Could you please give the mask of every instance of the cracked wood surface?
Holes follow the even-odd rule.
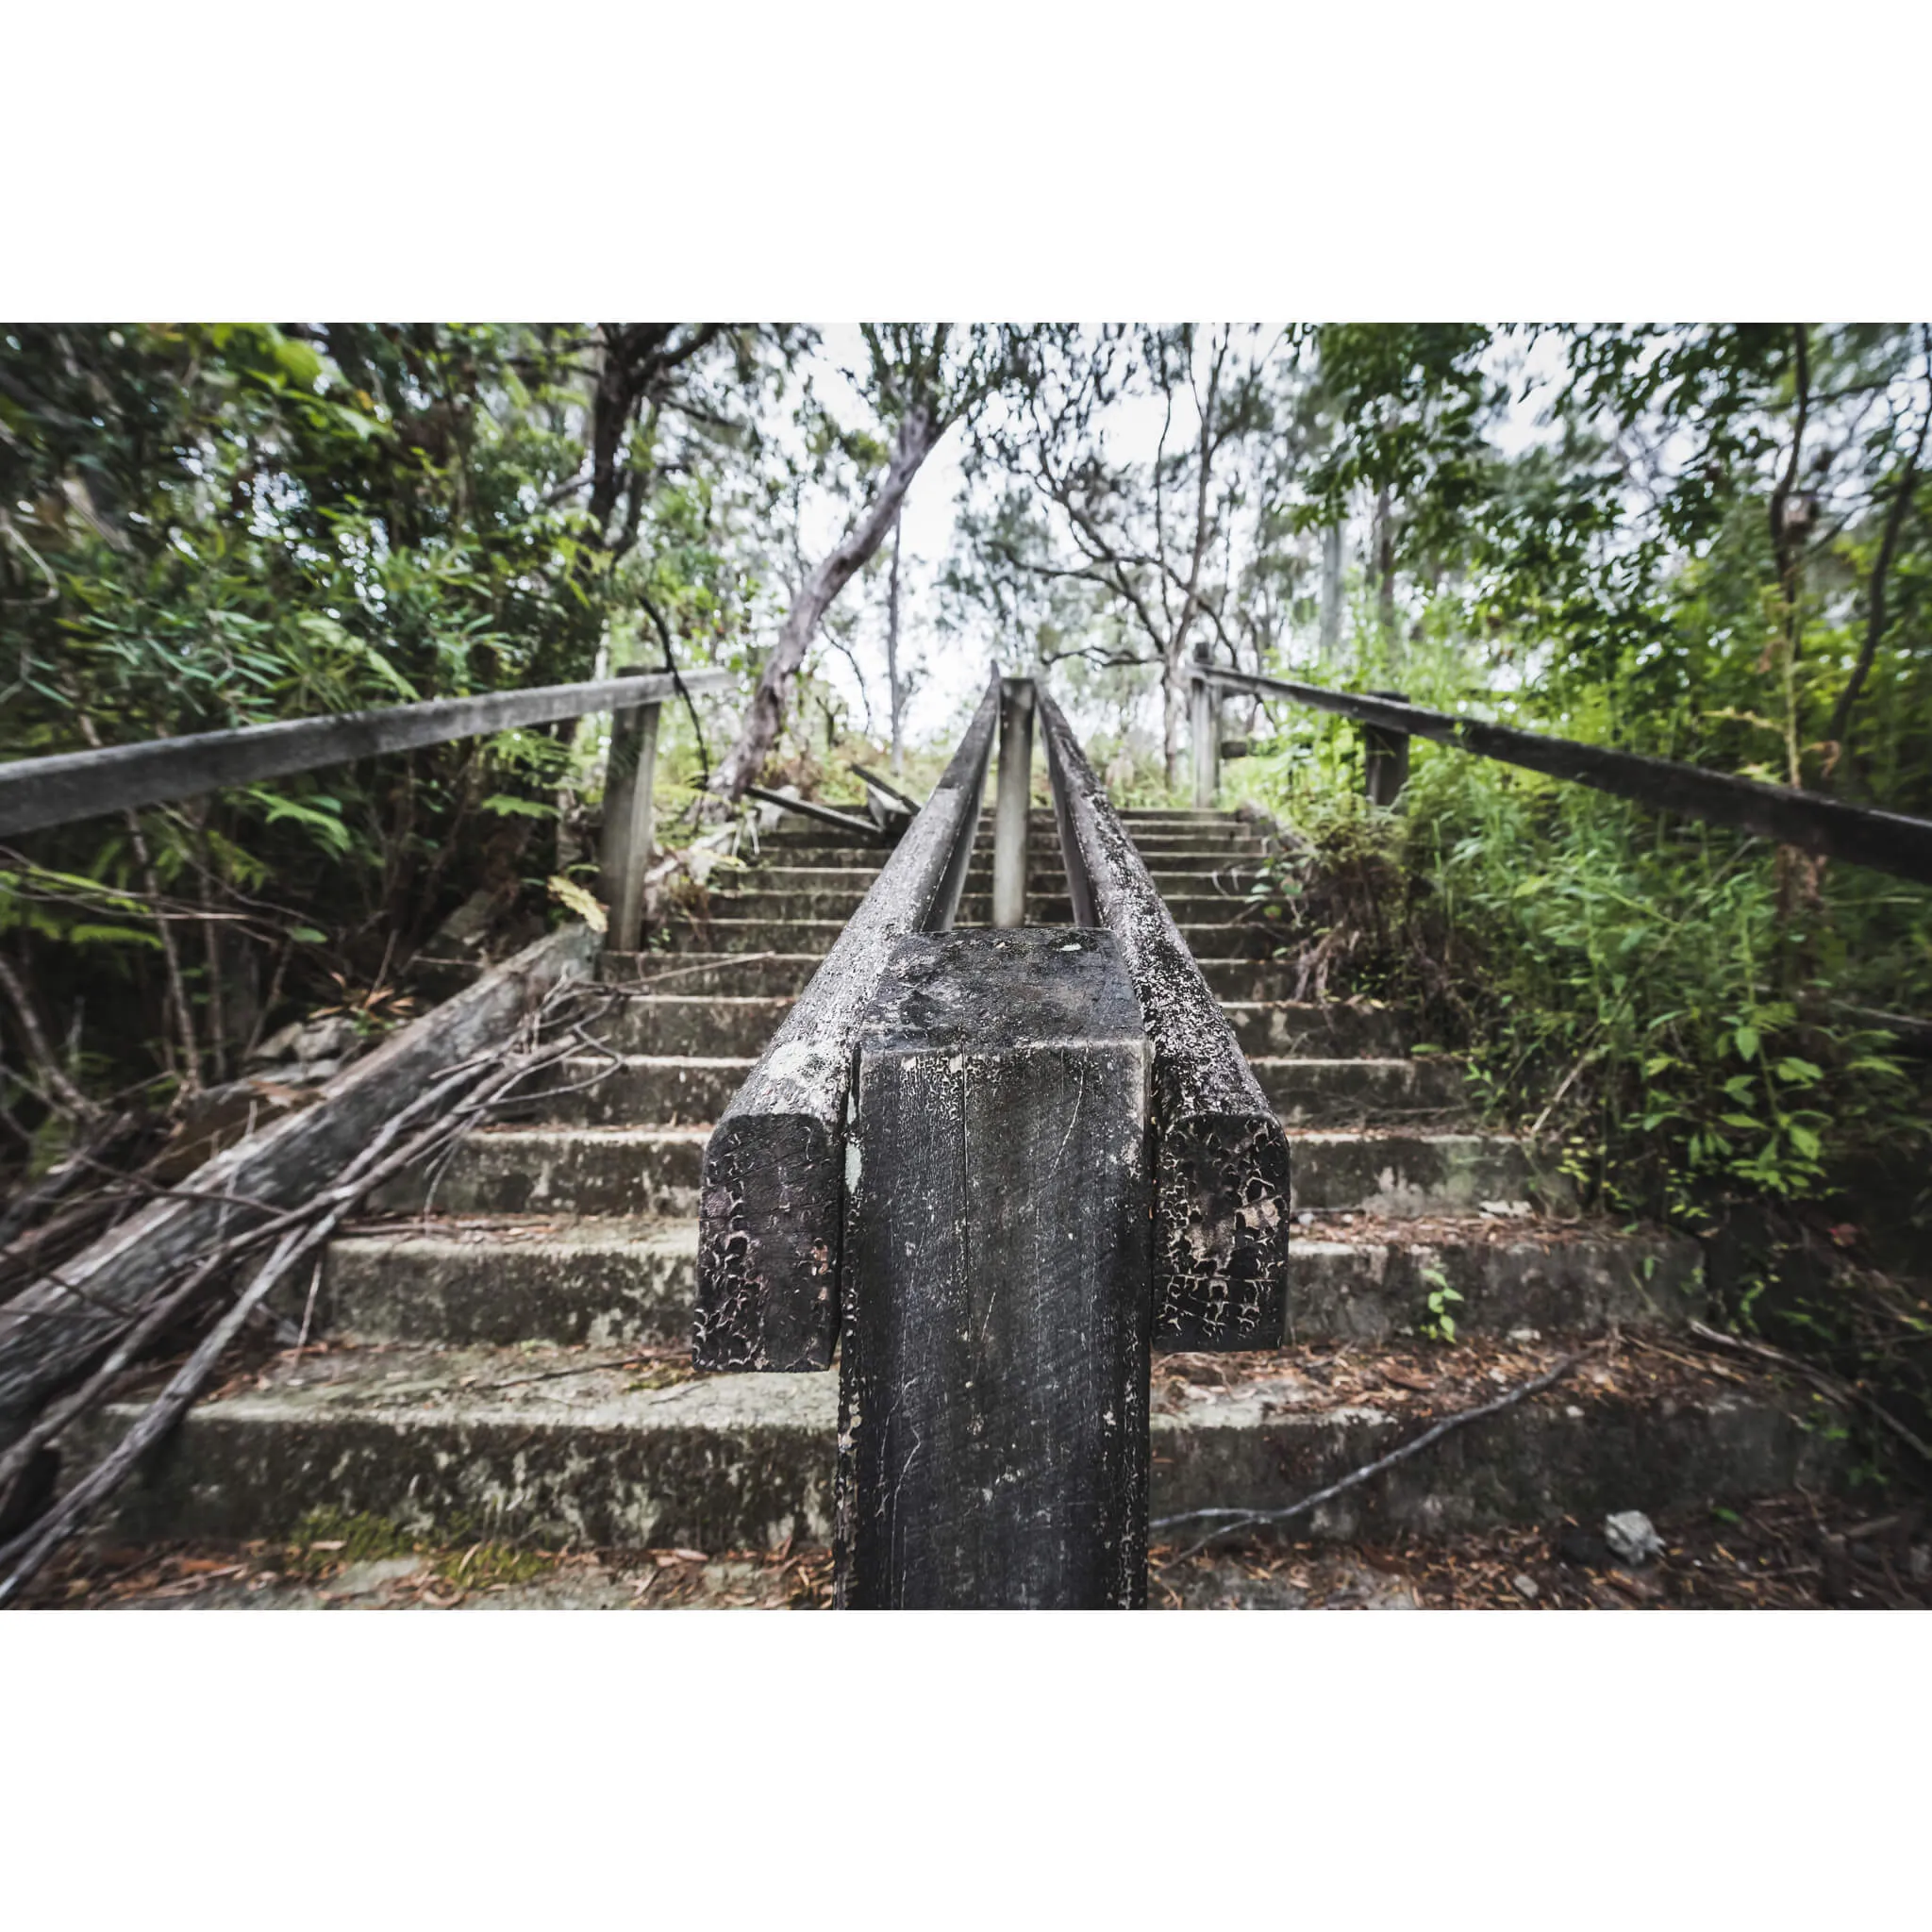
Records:
[[[1279,1345],[1286,1326],[1290,1178],[1288,1141],[1221,1008],[1058,707],[1042,691],[1040,706],[1076,916],[1084,907],[1116,940],[1155,1049],[1156,1202],[1154,1346],[1164,1349],[1250,1349]]]
[[[949,924],[972,848],[998,706],[998,683],[994,680],[933,794],[896,845],[872,888],[719,1121],[706,1148],[700,1196],[700,1240],[692,1348],[696,1364],[708,1369],[782,1371],[829,1368],[837,1338],[844,1116],[855,1046],[897,942],[909,934]]]
[[[981,929],[907,940],[895,948],[879,1003],[860,1040],[846,1164],[848,1182],[836,1498],[840,1602],[847,1607],[1134,1607],[1144,1602],[1151,1313],[1147,1153],[1151,1049],[1113,939],[1100,931]]]

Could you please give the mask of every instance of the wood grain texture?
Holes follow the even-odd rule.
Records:
[[[1029,678],[1003,679],[991,890],[991,925],[1009,930],[1025,924],[1027,853],[1030,824],[1034,684]]]
[[[910,934],[949,924],[974,832],[997,709],[995,680],[932,796],[910,824],[815,975],[724,1113],[707,1144],[700,1198],[700,1240],[692,1348],[695,1364],[707,1369],[794,1371],[829,1368],[838,1333],[837,1274],[841,1216],[843,1124],[855,1047],[897,941]]]
[[[1374,724],[1363,725],[1365,795],[1371,804],[1392,809],[1408,779],[1410,742],[1408,736]],[[1383,690],[1370,694],[1374,697],[1407,705],[1407,693]]]
[[[0,765],[0,837],[422,746],[663,700],[675,694],[676,681],[666,673],[421,703],[159,740]],[[724,689],[732,681],[725,672],[683,673],[683,687],[693,691]]]
[[[612,950],[634,954],[640,945],[644,900],[644,873],[650,862],[655,832],[655,774],[661,705],[652,703],[620,709],[614,715],[608,755],[603,817],[599,843],[600,885],[608,913],[607,942]],[[642,673],[627,672],[619,675],[637,676]]]
[[[1074,908],[1091,902],[1093,919],[1115,938],[1155,1049],[1154,1119],[1157,1138],[1154,1346],[1165,1349],[1249,1349],[1279,1345],[1284,1334],[1289,1264],[1289,1152],[1286,1138],[1223,1012],[1058,707],[1042,691],[1039,699]]]
[[[1217,670],[1206,675],[1217,686],[1282,696],[1394,732],[1419,737],[1686,816],[1920,882],[1932,883],[1932,821],[1855,807],[1813,794],[1608,747],[1590,745],[1446,714],[1380,697],[1336,692],[1294,681]]]
[[[248,1137],[202,1165],[192,1177],[196,1198],[159,1198],[0,1309],[0,1443],[8,1439],[40,1398],[70,1379],[119,1326],[123,1316],[170,1268],[246,1224],[247,1208],[215,1198],[225,1193],[275,1209],[295,1205],[363,1146],[372,1132],[439,1075],[477,1053],[509,1039],[519,1022],[559,981],[585,975],[595,955],[596,938],[580,924],[542,939],[393,1036],[323,1087],[315,1104]]]
[[[1148,1144],[1151,1049],[1112,938],[1068,928],[964,931],[902,941],[859,1043],[849,1139],[837,1501],[839,1601],[846,1607],[1133,1607],[1144,1602],[1151,1300]]]

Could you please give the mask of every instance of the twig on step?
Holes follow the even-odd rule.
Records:
[[[1208,1508],[1187,1511],[1150,1522],[1150,1531],[1215,1519],[1226,1519],[1173,1560],[1180,1560],[1200,1551],[1215,1539],[1257,1524],[1287,1523],[1361,1485],[1390,1468],[1422,1452],[1457,1429],[1502,1412],[1563,1379],[1602,1344],[1598,1343],[1568,1356],[1550,1370],[1524,1382],[1493,1401],[1443,1417],[1416,1438],[1292,1505],[1278,1509]]]
[[[711,959],[679,968],[608,989],[621,997],[633,996],[638,991],[694,974],[714,970],[718,961]],[[771,959],[780,956],[773,952],[762,952],[730,956],[730,964],[739,965]]]
[[[1690,1333],[1709,1344],[1748,1354],[1804,1376],[1823,1392],[1841,1401],[1860,1406],[1928,1462],[1932,1464],[1932,1446],[1891,1414],[1857,1386],[1768,1343],[1725,1334],[1693,1319],[1687,1324]]]

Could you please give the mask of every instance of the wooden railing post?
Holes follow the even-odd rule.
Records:
[[[1410,735],[1377,724],[1364,724],[1363,732],[1366,796],[1371,804],[1392,808],[1407,780],[1409,767]],[[1369,695],[1407,704],[1407,693],[1382,690]]]
[[[1220,753],[1220,699],[1218,688],[1207,677],[1196,673],[1191,687],[1191,732],[1192,762],[1193,806],[1198,809],[1213,809],[1218,802]]]
[[[999,760],[996,792],[992,876],[992,925],[1001,928],[1020,927],[1024,922],[1033,740],[1034,691],[1032,679],[1002,678]]]
[[[1148,1142],[1151,1051],[1132,986],[1109,935],[1038,927],[1021,932],[964,930],[901,941],[858,1042],[847,1141],[837,1504],[837,1599],[842,1607],[1140,1607],[1145,1598],[1151,1283]]]
[[[614,952],[632,953],[639,949],[643,908],[643,877],[653,848],[655,764],[661,704],[656,701],[614,710],[607,771],[603,826],[600,843],[600,879],[608,914],[606,946]],[[619,670],[621,678],[644,675],[641,666]]]

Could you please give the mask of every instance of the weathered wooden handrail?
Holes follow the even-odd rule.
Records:
[[[596,712],[661,703],[678,691],[714,691],[731,683],[730,673],[713,671],[632,675],[308,718],[21,760],[0,765],[0,836],[12,835],[368,758],[512,728],[558,722]]]
[[[707,1145],[702,1176],[693,1360],[705,1369],[821,1370],[830,1366],[839,1325],[838,1271],[844,1174],[843,1133],[855,1045],[882,982],[894,943],[908,934],[951,928],[970,859],[999,705],[996,676],[931,798],[915,817],[813,978],[722,1116]]]
[[[1391,736],[1425,738],[1462,750],[1804,850],[1924,883],[1932,883],[1932,821],[1861,808],[1797,791],[1630,752],[1559,739],[1472,719],[1461,719],[1384,696],[1342,693],[1291,680],[1195,665],[1190,675],[1202,685],[1279,696],[1351,718]]]
[[[1279,1345],[1285,1326],[1289,1235],[1289,1160],[1286,1138],[1211,991],[1058,707],[1042,691],[1038,696],[1075,921],[1111,933],[1137,995],[1155,1052],[1156,1209],[1154,1345],[1164,1349],[1243,1349]]]

